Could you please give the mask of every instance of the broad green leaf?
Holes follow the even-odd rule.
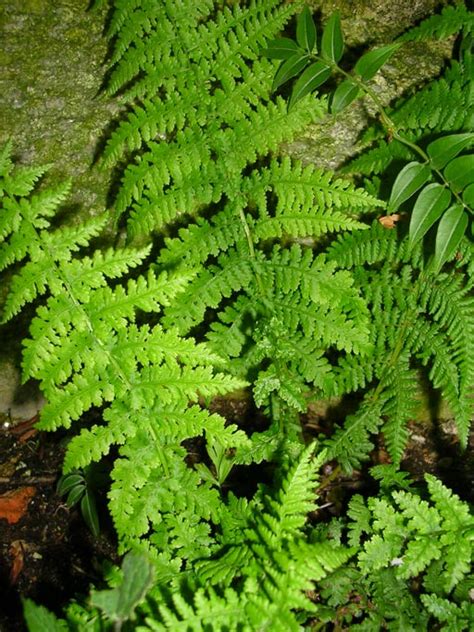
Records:
[[[68,495],[66,502],[69,508],[70,507],[74,506],[80,499],[84,493],[86,488],[83,482],[82,484],[78,484],[72,488]]]
[[[66,622],[67,621],[57,619],[55,615],[44,607],[37,605],[30,599],[25,599],[23,602],[23,612],[29,632],[65,632],[70,629]]]
[[[474,141],[474,133],[467,133],[465,134],[454,134],[440,138],[430,143],[427,148],[427,152],[431,160],[433,167],[437,169],[442,169],[447,163],[458,155],[462,151]]]
[[[469,154],[471,155],[462,156],[455,158],[450,162],[449,162],[444,170],[444,175],[454,190],[459,191],[463,190],[467,186],[474,182],[474,154]]]
[[[66,494],[74,487],[79,484],[84,485],[84,478],[81,474],[73,473],[61,477],[58,483],[57,488],[57,493],[62,496]]]
[[[309,57],[305,54],[297,53],[292,56],[281,64],[275,75],[272,87],[272,91],[277,89],[287,81],[297,75],[306,67],[309,62]]]
[[[331,112],[336,114],[344,109],[348,105],[358,97],[359,91],[359,87],[350,80],[345,80],[339,84],[333,95],[331,103]]]
[[[443,216],[439,224],[437,232],[435,247],[434,264],[437,271],[439,271],[446,261],[452,257],[456,250],[465,232],[468,222],[468,217],[461,205],[452,205]]]
[[[388,212],[393,213],[405,201],[410,198],[413,194],[427,182],[431,174],[431,170],[427,165],[414,161],[406,165],[399,173],[394,183],[391,193],[388,205]]]
[[[303,10],[297,19],[297,25],[296,34],[297,42],[301,47],[309,52],[314,52],[316,41],[316,27],[308,6],[305,6]]]
[[[113,589],[100,591],[92,591],[90,601],[92,605],[102,610],[108,618],[117,623],[121,623],[133,617],[134,611],[136,607],[144,598],[153,583],[154,574],[152,565],[145,555],[131,552],[127,554],[124,559],[122,567],[123,573],[123,579],[120,585]]]
[[[474,210],[474,183],[466,187],[463,192],[462,198],[464,203],[473,210]]]
[[[445,187],[437,183],[433,183],[428,185],[422,190],[417,199],[414,206],[411,218],[409,232],[409,240],[411,246],[420,241],[429,229],[439,218],[448,207],[451,200],[451,192]]]
[[[331,73],[330,67],[324,63],[319,61],[312,64],[307,68],[305,70],[295,83],[289,104],[290,108],[299,100],[314,90],[328,79]]]
[[[288,38],[283,37],[269,41],[267,48],[262,50],[262,54],[269,59],[275,59],[286,60],[300,50],[296,42]]]
[[[94,496],[89,492],[87,490],[82,499],[81,504],[81,512],[85,521],[91,532],[95,537],[99,537],[100,531],[99,522],[96,504]]]
[[[392,44],[373,50],[363,55],[357,62],[354,69],[357,74],[364,80],[368,80],[372,78],[383,65],[400,46],[397,42],[396,44]]]
[[[339,12],[335,11],[330,17],[324,29],[321,42],[321,52],[324,57],[336,63],[341,59],[344,48],[344,42],[341,28]]]

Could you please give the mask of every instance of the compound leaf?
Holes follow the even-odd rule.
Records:
[[[400,46],[400,44],[391,44],[386,46],[373,50],[363,55],[357,62],[354,69],[357,74],[365,81],[371,79],[386,62]]]
[[[344,42],[341,28],[339,12],[335,11],[330,17],[323,32],[321,43],[321,52],[324,57],[336,63],[341,59],[344,48]]]
[[[388,209],[391,213],[397,210],[400,205],[408,199],[420,188],[427,182],[431,175],[431,171],[428,165],[414,161],[407,164],[399,173],[394,183],[389,200]]]
[[[438,183],[433,183],[428,185],[422,190],[417,199],[414,206],[411,218],[409,232],[409,238],[411,246],[420,241],[432,225],[439,219],[442,214],[448,207],[451,200],[451,192],[445,187]]]
[[[453,205],[443,216],[439,224],[436,238],[434,262],[435,268],[439,271],[445,262],[451,258],[465,232],[468,222],[468,217],[461,205]]]
[[[432,164],[435,169],[441,169],[446,166],[447,163],[458,155],[464,149],[471,144],[474,139],[474,133],[466,133],[464,134],[454,134],[437,139],[429,144],[427,148],[427,152],[430,158]]]

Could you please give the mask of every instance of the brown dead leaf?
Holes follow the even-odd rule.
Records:
[[[11,434],[18,436],[18,439],[21,443],[26,441],[37,433],[37,431],[34,427],[38,420],[39,416],[37,414],[32,417],[11,427],[9,430]]]
[[[9,492],[8,492],[0,496],[0,519],[6,519],[9,524],[15,524],[22,518],[26,511],[28,505],[30,501],[34,496],[36,492],[36,488],[32,487],[23,487]]]
[[[384,216],[379,218],[378,220],[382,225],[385,228],[392,229],[394,228],[396,223],[400,220],[400,215],[398,214],[391,214],[393,215]]]
[[[24,560],[25,548],[23,540],[16,540],[11,543],[9,549],[9,553],[12,559],[12,563],[10,571],[10,585],[15,585],[22,570],[24,565]]]
[[[21,444],[27,441],[38,433],[38,430],[35,428],[31,428],[31,429],[25,432],[21,435],[20,435],[18,440]]]

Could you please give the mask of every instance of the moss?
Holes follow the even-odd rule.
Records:
[[[0,10],[0,22],[3,26],[2,47],[0,62],[4,69],[0,95],[0,119],[7,122],[0,131],[0,143],[11,137],[14,141],[16,158],[26,164],[53,163],[50,182],[71,176],[74,181],[71,205],[85,214],[99,212],[105,207],[110,174],[91,167],[98,143],[109,123],[119,110],[116,104],[98,96],[104,72],[103,62],[106,54],[106,44],[103,35],[104,12],[87,12],[88,0],[25,0],[20,3],[2,3]]]

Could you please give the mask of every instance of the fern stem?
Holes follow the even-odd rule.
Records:
[[[243,226],[244,231],[247,241],[249,249],[250,256],[252,260],[257,285],[262,298],[265,296],[265,291],[263,283],[261,277],[257,268],[257,263],[254,244],[250,228],[247,221],[243,208],[239,205],[239,214],[240,220]]]

